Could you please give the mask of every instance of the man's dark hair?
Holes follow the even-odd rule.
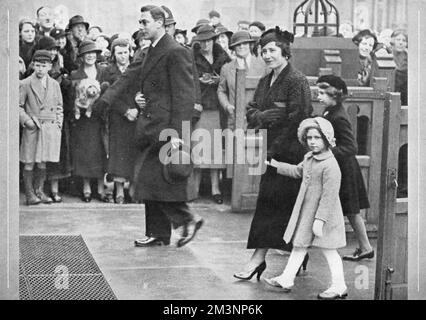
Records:
[[[52,9],[50,8],[52,7],[46,6],[41,6],[41,7],[37,9],[36,14],[38,18],[40,11],[46,8]]]
[[[161,7],[153,5],[146,5],[141,8],[141,12],[150,12],[150,13],[152,17],[155,21],[161,20],[163,22],[163,26],[165,26],[165,13],[163,9]]]

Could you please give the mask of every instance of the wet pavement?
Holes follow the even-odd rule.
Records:
[[[144,236],[144,206],[136,204],[124,205],[106,204],[95,201],[87,204],[75,199],[65,198],[65,202],[60,204],[42,205],[31,207],[20,205],[20,234],[39,234],[76,235],[81,234],[94,258],[116,295],[118,299],[140,299],[255,300],[275,300],[316,299],[317,294],[329,286],[330,277],[326,261],[319,249],[311,249],[309,262],[307,271],[297,278],[292,292],[286,294],[277,288],[270,287],[262,280],[240,281],[232,277],[234,272],[240,271],[250,257],[252,250],[245,250],[246,242],[253,213],[231,213],[229,203],[218,205],[208,199],[198,200],[191,204],[195,212],[204,218],[205,223],[193,241],[180,249],[173,246],[142,248],[133,247],[133,240]],[[349,294],[348,299],[359,300],[373,299],[374,289],[375,259],[358,262],[344,262],[345,277]],[[270,250],[266,259],[267,268],[262,277],[270,277],[280,274],[285,266],[288,256],[280,254],[275,250]],[[343,255],[352,253],[357,245],[350,232],[347,238],[348,246],[338,251]],[[377,241],[372,240],[374,247]]]

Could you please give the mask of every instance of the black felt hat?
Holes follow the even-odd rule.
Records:
[[[285,30],[281,30],[277,25],[275,28],[269,29],[263,33],[261,37],[259,42],[261,46],[262,47],[263,47],[270,42],[276,42],[287,43],[289,44],[294,42],[294,37],[293,33],[291,33]]]
[[[76,15],[69,19],[69,21],[68,25],[66,29],[67,31],[71,30],[74,25],[81,24],[85,25],[86,29],[87,30],[88,30],[90,25],[88,22],[84,21],[84,18],[80,15]]]
[[[348,92],[346,84],[340,77],[333,75],[326,75],[319,77],[317,81],[317,84],[326,83],[331,86],[337,89],[337,90],[341,90],[343,93],[343,94],[347,95]]]

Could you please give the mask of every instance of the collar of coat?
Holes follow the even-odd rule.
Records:
[[[220,74],[221,69],[224,64],[229,62],[232,61],[231,59],[226,52],[219,44],[215,43],[213,45],[213,62],[212,66],[207,60],[202,54],[200,50],[196,50],[195,53],[195,58],[198,65],[200,64],[204,64],[210,66],[216,73]]]
[[[51,78],[51,77],[47,75],[46,82],[46,91],[43,87],[43,85],[40,79],[38,79],[34,72],[31,76],[30,79],[30,85],[32,90],[40,102],[43,102],[47,94],[49,89],[52,85],[51,82],[52,82],[56,81]]]
[[[168,51],[174,47],[178,47],[180,46],[170,35],[166,33],[158,42],[155,47],[150,48],[149,53],[147,48],[144,53],[143,62],[143,66],[140,78],[142,83],[146,77],[152,69]]]
[[[324,117],[329,116],[329,115],[334,113],[339,110],[342,106],[342,104],[335,104],[337,105],[327,107],[324,111],[323,115]]]
[[[79,80],[83,79],[88,78],[87,74],[85,73],[83,64],[81,64],[79,68],[76,70],[72,72],[72,77],[71,75],[72,80]],[[96,63],[97,75],[96,77],[98,81],[102,71],[103,70],[105,69],[105,67],[101,67],[97,64]]]
[[[305,156],[305,160],[312,158],[317,159],[315,160],[322,161],[328,159],[335,156],[333,154],[330,150],[327,150],[327,151],[320,154],[313,154],[311,151],[306,154]]]

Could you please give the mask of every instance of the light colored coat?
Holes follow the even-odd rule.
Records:
[[[21,81],[19,89],[19,115],[20,123],[23,127],[26,122],[32,119],[36,125],[36,129],[23,128],[20,150],[20,161],[24,163],[59,162],[61,139],[61,131],[63,120],[63,103],[61,91],[58,82],[48,76],[46,89],[44,89],[41,81],[36,76],[34,72],[31,76]]]
[[[339,198],[339,192],[341,177],[339,166],[331,151],[327,151],[318,155],[313,155],[311,151],[305,155],[303,162],[298,165],[293,165],[279,162],[277,166],[277,172],[283,175],[290,176],[294,178],[302,178],[302,182],[296,202],[288,225],[284,235],[284,239],[286,243],[292,242],[295,247],[306,247],[313,246],[330,249],[336,249],[346,246],[345,227],[343,214],[341,204]],[[315,218],[324,221],[323,232],[323,236],[319,238],[313,234],[313,225]]]
[[[220,76],[220,80],[217,92],[219,100],[220,105],[228,116],[227,122],[228,124],[228,128],[235,129],[235,109],[233,114],[229,114],[228,107],[231,105],[235,107],[235,93],[236,75],[236,71],[239,67],[237,59],[234,59],[223,66],[221,70]],[[267,69],[266,65],[263,60],[259,59],[254,56],[251,56],[250,63],[246,76],[251,77],[262,77],[266,75],[269,70]]]

